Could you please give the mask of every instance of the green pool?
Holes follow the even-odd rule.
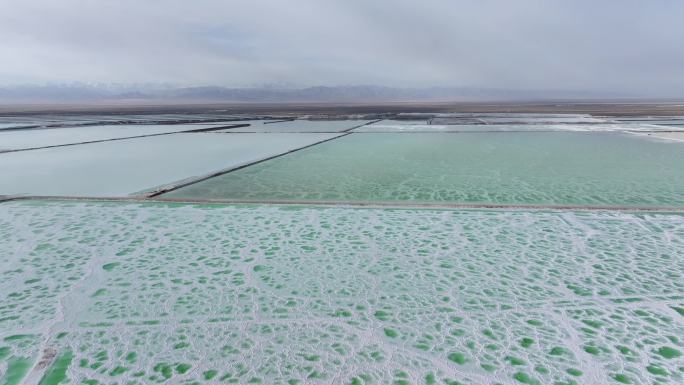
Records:
[[[396,201],[513,204],[665,206],[684,206],[684,143],[659,140],[623,133],[591,132],[509,133],[357,133],[167,193],[165,197],[188,198],[285,200]]]

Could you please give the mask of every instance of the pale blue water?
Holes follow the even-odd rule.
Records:
[[[333,137],[337,134],[239,134],[195,133],[191,134],[178,134],[38,150],[0,154],[0,195],[26,194],[31,195],[114,196],[123,196],[165,185],[172,185],[176,182],[248,163]]]

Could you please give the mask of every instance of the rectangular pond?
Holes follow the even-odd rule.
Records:
[[[283,121],[279,122],[259,121],[254,122],[248,127],[243,127],[226,130],[230,132],[246,132],[269,133],[305,133],[328,132],[339,132],[351,129],[370,122],[366,120],[295,120],[293,121]]]
[[[4,131],[0,131],[0,151],[24,149],[77,143],[121,138],[183,131],[204,128],[228,126],[232,124],[186,124],[130,125],[126,124],[118,125],[105,125],[33,129]]]
[[[0,195],[15,195],[19,194],[38,195],[115,196],[124,196],[144,190],[248,163],[334,137],[338,134],[244,134],[236,135],[205,133],[177,134],[27,151],[0,154]]]
[[[523,133],[497,133],[353,134],[269,161],[185,187],[164,196],[176,198],[287,200],[392,201],[538,205],[678,205],[684,204],[684,144],[623,133],[579,133],[573,132]]]
[[[431,122],[400,121],[384,120],[375,123],[362,126],[354,129],[353,132],[364,133],[410,133],[433,132],[517,132],[521,131],[538,132],[559,131],[582,132],[606,132],[641,131],[666,131],[673,130],[673,127],[651,124],[630,122],[612,123],[596,123],[576,124],[572,123],[562,124],[465,124],[437,124],[435,119]]]

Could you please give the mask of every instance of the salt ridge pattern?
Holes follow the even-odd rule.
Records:
[[[358,209],[340,207],[210,206],[179,204],[16,201],[0,204],[0,380],[39,373],[39,378],[88,384],[255,384],[676,384],[684,382],[684,216],[676,214],[636,214],[609,212],[556,212]],[[50,364],[41,370],[39,362],[47,357]]]

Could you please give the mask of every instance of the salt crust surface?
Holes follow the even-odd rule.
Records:
[[[393,383],[528,384],[681,384],[684,380],[684,278],[684,217],[674,214],[636,214],[609,212],[546,212],[414,210],[57,202],[0,203],[0,380],[22,359],[32,363],[48,351],[55,352],[70,383],[103,384],[195,383],[334,384]]]

